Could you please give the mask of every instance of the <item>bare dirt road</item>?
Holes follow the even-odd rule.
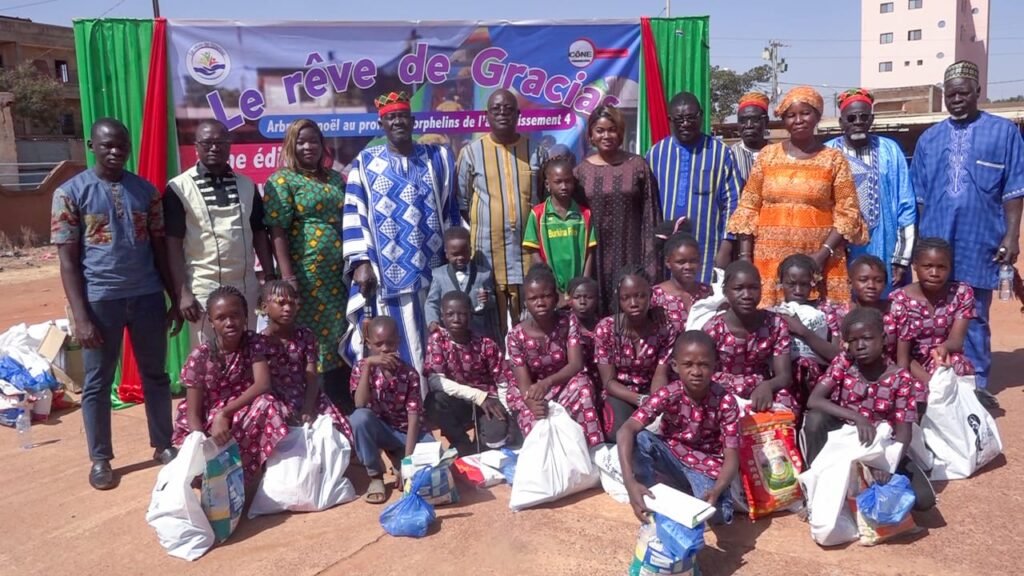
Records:
[[[230,540],[193,564],[166,556],[144,518],[158,469],[151,461],[143,408],[137,407],[114,413],[115,466],[122,478],[117,490],[94,492],[87,483],[88,463],[80,411],[72,411],[33,428],[34,439],[43,445],[25,453],[17,449],[14,430],[0,428],[0,495],[4,537],[0,552],[0,574],[34,575],[225,574],[310,576],[397,575],[623,575],[634,548],[637,524],[629,509],[597,490],[539,509],[512,514],[507,508],[509,488],[501,485],[488,491],[463,490],[462,504],[437,509],[439,520],[428,537],[418,540],[392,538],[384,534],[377,519],[381,508],[356,501],[319,514],[284,514],[244,522]],[[1024,322],[1016,306],[996,302],[993,311],[995,361],[992,385],[1005,409],[997,414],[1006,453],[974,479],[942,485],[938,508],[916,518],[928,531],[914,540],[866,548],[855,545],[824,551],[810,540],[808,527],[789,514],[752,523],[744,519],[708,535],[708,547],[698,555],[703,574],[870,575],[1015,574],[1024,560],[1023,493],[1015,487],[1024,473],[1024,451],[1018,441],[1024,431]],[[8,283],[0,271],[0,326],[62,316],[63,302],[57,277]],[[352,467],[352,478],[361,493],[367,483],[359,468]]]

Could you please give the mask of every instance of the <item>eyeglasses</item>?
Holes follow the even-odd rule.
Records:
[[[503,113],[513,113],[518,111],[517,106],[513,105],[497,105],[489,107],[489,111],[494,114]]]
[[[224,148],[230,146],[230,141],[226,140],[212,140],[208,141],[196,141],[196,145],[206,150],[209,150],[215,147]]]
[[[690,114],[688,115],[677,115],[669,117],[672,122],[676,124],[695,124],[700,122],[701,118],[701,114]]]
[[[848,123],[863,122],[869,122],[873,119],[873,114],[869,113],[852,113],[845,116],[845,118]]]

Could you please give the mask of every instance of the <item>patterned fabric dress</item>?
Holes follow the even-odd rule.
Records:
[[[339,342],[347,327],[345,316],[347,293],[342,281],[343,267],[340,229],[344,195],[344,183],[339,172],[330,171],[326,182],[285,168],[276,172],[267,180],[264,191],[265,222],[268,226],[282,228],[287,232],[293,271],[297,278],[302,305],[296,320],[297,325],[309,327],[318,339],[318,371],[324,372],[341,367],[343,362],[337,350]]]
[[[850,303],[834,303],[822,302],[818,307],[825,315],[832,342],[839,344],[841,348],[843,341],[841,327],[843,320],[853,307]],[[898,338],[898,328],[890,306],[887,306],[887,310],[883,313],[883,324],[886,341],[884,350],[887,358],[895,363]]]
[[[663,309],[669,322],[678,335],[684,331],[690,308],[696,302],[712,296],[713,292],[710,285],[701,283],[698,287],[696,294],[691,297],[680,297],[670,294],[659,284],[653,288],[650,307],[659,307]]]
[[[318,356],[317,338],[309,328],[297,328],[291,340],[278,340],[274,337],[266,336],[269,347],[267,356],[272,377],[272,393],[282,401],[287,409],[285,414],[286,420],[298,419],[302,411],[306,393],[306,368],[309,363],[316,363]],[[336,428],[352,443],[354,439],[350,425],[346,417],[333,405],[324,392],[319,390],[316,413],[330,416]]]
[[[676,381],[660,389],[638,408],[631,418],[646,426],[651,424],[658,416],[662,416],[660,436],[684,465],[713,479],[717,479],[723,466],[725,448],[739,449],[739,428],[740,410],[734,396],[716,382],[712,382],[707,395],[703,400],[698,401],[689,397],[682,382]]]
[[[715,340],[718,353],[718,363],[717,378],[731,392],[744,399],[749,399],[753,390],[765,380],[771,377],[773,357],[790,353],[791,337],[786,322],[780,315],[773,312],[764,311],[764,322],[757,332],[744,339],[736,337],[729,328],[724,315],[716,316],[706,324],[703,330]],[[796,400],[791,390],[784,388],[775,393],[774,402],[782,405],[791,410],[799,417],[802,408]]]
[[[891,313],[898,328],[899,340],[913,342],[912,358],[921,364],[929,374],[933,374],[938,367],[931,354],[932,350],[946,341],[955,322],[960,319],[973,319],[975,315],[975,302],[972,288],[967,283],[949,283],[947,292],[942,302],[938,303],[933,311],[929,309],[929,304],[910,297],[904,289],[894,291],[891,296]],[[974,367],[963,353],[951,353],[948,359],[957,375],[962,376],[974,374]]]
[[[395,430],[404,433],[408,432],[408,417],[412,412],[422,417],[424,412],[420,389],[420,376],[414,368],[402,363],[394,372],[389,372],[379,367],[370,368],[369,382],[371,397],[367,407],[383,422]],[[360,360],[352,369],[350,388],[354,398],[363,371],[367,369],[364,360]],[[421,425],[421,434],[427,430]]]
[[[848,163],[842,152],[829,148],[822,149],[811,158],[797,159],[788,155],[782,143],[767,145],[760,153],[740,198],[739,206],[728,222],[727,232],[755,236],[753,260],[763,279],[776,278],[779,263],[793,253],[816,254],[833,229],[852,244],[863,244],[868,238],[866,225],[861,217],[857,193]],[[843,250],[837,250],[834,257],[828,260],[824,272],[823,293],[817,299],[844,303],[850,300],[846,258]],[[783,302],[781,289],[772,289],[767,281],[762,297],[761,308],[771,307]]]
[[[876,425],[887,420],[893,427],[898,423],[916,423],[918,418],[916,403],[924,400],[918,397],[917,382],[908,370],[895,370],[874,382],[869,381],[864,377],[856,366],[837,358],[825,373],[820,385],[828,387],[831,400],[841,406],[859,413]]]
[[[595,329],[594,359],[596,364],[612,366],[615,371],[615,379],[629,390],[639,394],[649,394],[653,378],[658,367],[669,363],[677,333],[670,322],[659,322],[656,329],[645,338],[637,342],[616,331],[614,315],[601,320]],[[614,414],[610,403],[604,403],[603,419],[606,433],[610,434],[614,425]],[[602,392],[602,401],[607,400],[608,394],[606,388]]]
[[[463,385],[472,387],[497,396],[499,382],[503,382],[506,376],[502,350],[492,339],[473,334],[470,338],[470,342],[464,344],[454,341],[446,329],[442,328],[430,335],[428,339],[426,354],[424,361],[424,376],[439,375]]]
[[[525,399],[512,370],[516,368],[527,368],[532,382],[549,377],[565,367],[568,362],[568,347],[581,345],[579,325],[574,315],[566,311],[560,311],[554,331],[548,337],[534,338],[527,334],[522,323],[509,332],[507,339],[508,356],[510,367],[508,377],[509,385],[507,398],[509,410],[515,414],[524,438],[532,429],[537,420],[525,403]],[[589,445],[594,446],[605,442],[595,407],[593,385],[586,371],[581,371],[562,386],[549,388],[545,398],[560,404],[582,426]]]
[[[203,413],[204,432],[208,434],[214,418],[230,402],[238,397],[254,384],[253,363],[266,360],[269,348],[266,338],[251,331],[244,335],[240,350],[216,358],[208,344],[203,344],[191,352],[181,372],[181,382],[187,388],[201,389],[203,393]],[[285,417],[288,410],[273,394],[264,394],[257,397],[247,406],[237,411],[232,417],[231,434],[239,446],[246,482],[252,482],[275,447],[289,433]],[[189,426],[187,400],[183,400],[178,407],[172,443],[179,447],[191,430]]]
[[[579,186],[589,202],[597,237],[600,238],[595,257],[595,276],[598,280],[599,315],[611,314],[615,282],[618,272],[627,265],[645,267],[652,278],[656,275],[658,267],[653,247],[653,231],[660,218],[656,189],[652,182],[650,169],[643,157],[630,154],[622,163],[612,166],[598,166],[585,160],[574,170]]]

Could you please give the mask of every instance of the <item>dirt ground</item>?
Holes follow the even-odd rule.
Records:
[[[24,576],[140,574],[355,575],[423,574],[428,575],[622,575],[632,554],[638,525],[627,506],[621,505],[597,489],[552,505],[515,514],[508,510],[509,487],[502,485],[489,490],[462,489],[462,503],[437,509],[438,520],[428,537],[416,540],[385,536],[377,520],[381,508],[356,501],[318,514],[284,514],[243,522],[231,540],[192,564],[166,556],[144,518],[158,469],[150,459],[144,409],[136,407],[114,413],[115,468],[121,479],[117,490],[97,493],[86,483],[89,466],[80,411],[72,410],[33,428],[34,440],[42,444],[29,452],[17,450],[14,430],[0,428],[0,498],[5,543],[0,548],[0,572]],[[992,309],[995,353],[992,386],[1004,408],[997,415],[1006,453],[974,479],[940,485],[939,507],[916,518],[928,531],[914,539],[865,549],[856,544],[826,551],[811,542],[808,527],[789,514],[752,523],[741,517],[734,524],[709,534],[698,561],[704,575],[781,573],[786,575],[1009,574],[1017,571],[1024,556],[1024,532],[1017,523],[1024,511],[1021,492],[1012,488],[1024,473],[1024,449],[1016,442],[1024,430],[1024,321],[1016,306],[997,302]],[[55,267],[50,263],[47,274],[0,271],[0,328],[22,321],[33,322],[63,316],[63,298]],[[367,478],[354,466],[350,476],[361,494]]]

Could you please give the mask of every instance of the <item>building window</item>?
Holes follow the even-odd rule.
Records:
[[[923,61],[922,59],[918,59],[916,62],[917,67],[918,66],[922,66],[923,65]]]
[[[893,33],[881,33],[880,36],[880,44],[889,44],[893,43],[893,37],[894,37]]]
[[[909,30],[907,36],[908,41],[917,41],[922,39],[922,30],[917,29],[915,30]]]
[[[910,61],[905,61],[904,63],[905,67],[909,66],[910,65]]]
[[[893,68],[891,60],[884,62],[880,62],[878,68],[879,72],[891,72]]]
[[[917,9],[921,9],[923,6],[923,0],[908,0],[908,9],[912,10]]]
[[[944,52],[939,51],[936,56],[938,60],[939,59],[943,59],[945,55],[944,56]]]
[[[880,4],[880,13],[892,13],[894,10],[894,2],[885,2]]]
[[[975,7],[971,9],[971,13],[974,15],[975,15],[979,14],[980,10],[978,7]]]
[[[75,130],[74,115],[70,113],[63,113],[60,117],[60,127],[62,135],[75,136]]]
[[[940,29],[944,28],[946,25],[946,24],[945,20],[940,20],[937,25]]]
[[[67,61],[59,60],[54,60],[56,80],[66,84],[70,82],[70,69]]]

